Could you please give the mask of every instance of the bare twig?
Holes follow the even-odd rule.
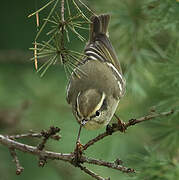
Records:
[[[48,139],[52,136],[56,135],[56,132],[57,134],[60,130],[60,128],[52,126],[51,126],[49,130],[48,131],[42,130],[41,135],[42,133],[43,138],[44,136],[43,141],[36,147],[40,150],[43,150]]]
[[[10,148],[12,148],[18,150],[38,156],[40,158],[50,159],[55,160],[60,160],[68,162],[74,165],[73,160],[74,162],[75,154],[73,153],[66,154],[64,153],[58,153],[50,151],[40,150],[36,147],[20,143],[16,141],[11,139],[7,136],[0,135],[0,143]],[[115,165],[116,164],[100,160],[96,160],[91,158],[88,158],[84,156],[80,156],[79,162],[80,162],[78,166],[82,163],[94,164],[95,165],[103,166],[114,169],[124,172],[128,173],[134,171],[129,171],[129,168],[124,167]]]
[[[43,167],[47,159],[58,160],[66,161],[67,162],[75,166],[80,168],[83,171],[88,174],[92,177],[98,180],[108,180],[104,178],[95,173],[89,169],[81,165],[84,163],[96,165],[118,170],[125,173],[134,173],[135,171],[134,169],[130,168],[128,168],[122,165],[121,160],[117,159],[117,160],[113,162],[109,162],[102,160],[87,157],[83,154],[83,150],[85,150],[92,145],[107,136],[115,132],[120,131],[121,131],[121,122],[122,122],[122,126],[127,129],[129,127],[141,122],[153,119],[158,117],[167,116],[173,114],[175,110],[171,110],[171,111],[159,113],[153,112],[150,114],[137,119],[132,119],[125,123],[121,121],[117,125],[117,123],[112,124],[110,128],[110,132],[107,131],[99,135],[95,138],[91,140],[83,146],[82,145],[81,155],[80,155],[77,163],[74,163],[75,155],[75,151],[71,153],[66,154],[64,153],[58,153],[44,150],[44,146],[46,142],[49,138],[54,136],[58,131],[59,133],[59,128],[51,127],[48,131],[44,131],[44,130],[40,133],[30,134],[26,134],[11,136],[0,135],[0,144],[2,144],[6,146],[10,149],[11,154],[14,159],[14,161],[16,164],[16,173],[19,174],[22,172],[23,168],[20,166],[19,161],[15,152],[15,150],[19,150],[23,152],[25,152],[38,156],[40,160],[39,165]],[[24,137],[44,137],[44,138],[41,144],[36,147],[20,143],[14,140],[15,139],[23,138]]]
[[[20,166],[19,160],[17,156],[14,148],[10,147],[9,149],[10,153],[13,158],[14,163],[15,161],[16,167],[16,174],[19,175],[21,174],[24,169],[21,165]]]
[[[47,162],[47,157],[45,156],[40,156],[39,158],[39,162],[38,163],[39,167],[44,167]]]
[[[35,40],[34,47],[34,59],[35,69],[38,70],[38,62],[37,53],[38,55],[37,50],[37,43]],[[36,21],[37,33],[39,30],[39,12],[36,12]]]
[[[85,150],[92,145],[110,134],[106,133],[108,132],[105,132],[98,135],[98,136],[93,139],[92,139],[86,143],[83,147],[84,151]]]
[[[65,62],[65,56],[63,52],[64,52],[65,48],[64,41],[64,36],[65,38],[64,33],[65,28],[64,30],[65,26],[64,28],[65,24],[64,11],[64,0],[61,0],[61,22],[62,20],[61,25],[61,55],[63,65]]]
[[[117,165],[115,162],[111,163],[113,162],[109,162],[101,160],[90,158],[83,156],[81,157],[81,161],[85,163],[92,164],[100,166],[102,166],[118,170],[125,173],[135,173],[135,170],[131,168],[125,167],[121,165]]]
[[[98,180],[106,180],[106,179],[98,175],[92,171],[88,169],[88,168],[81,165],[77,166],[83,171],[94,178]]]
[[[61,18],[64,23],[64,0],[61,0]]]
[[[60,128],[52,126],[51,126],[49,130],[48,131],[42,130],[42,131],[41,133],[43,137],[44,137],[42,141],[37,147],[38,149],[42,151],[43,150],[48,139],[52,136],[56,135],[56,132],[57,134],[60,130]],[[47,160],[47,157],[46,156],[42,156],[42,154],[39,158],[39,166],[42,167],[46,164]]]
[[[31,133],[22,134],[12,135],[8,136],[9,138],[15,140],[15,139],[19,139],[29,137],[34,138],[32,137],[37,138],[42,138],[43,137],[42,133],[37,133],[29,132]],[[62,137],[59,135],[53,135],[49,137],[54,140],[58,140]]]
[[[44,156],[48,157],[48,159],[56,160],[71,161],[71,159],[75,156],[71,153],[67,154],[63,153],[58,153],[50,151],[40,151],[40,150],[36,148],[38,147],[28,145],[21,143],[18,142],[0,134],[0,143],[8,147],[9,147],[19,150],[23,152],[29,153],[40,157],[40,156]]]
[[[174,113],[174,112],[179,112],[177,110],[175,111],[173,109],[167,112],[157,113],[150,114],[146,116],[136,119],[132,119],[127,122],[129,123],[126,123],[126,128],[127,128],[136,124],[141,123],[141,122],[150,120],[155,118],[164,116],[168,116]]]
[[[34,56],[35,60],[34,58],[35,67],[36,71],[38,69],[38,65],[37,52],[37,44],[35,40],[34,47]]]
[[[142,122],[145,121],[146,121],[159,117],[166,116],[170,115],[174,113],[174,110],[169,110],[171,111],[159,113],[155,113],[148,115],[142,117],[137,119],[131,119],[127,122],[129,123],[124,123],[123,126],[124,126],[123,128],[127,129],[129,127]],[[115,123],[114,122],[110,128],[110,133],[107,131],[98,135],[98,136],[93,139],[92,139],[86,143],[83,147],[84,151],[85,150],[92,145],[102,139],[110,135],[112,135],[112,133],[119,131],[121,131],[121,126],[119,124]]]

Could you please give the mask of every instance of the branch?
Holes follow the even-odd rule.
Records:
[[[42,130],[41,135],[42,133],[43,138],[44,137],[42,142],[37,146],[38,149],[42,151],[43,150],[48,139],[52,136],[56,135],[56,133],[57,133],[61,130],[57,127],[51,126],[49,130],[48,131]]]
[[[18,142],[0,134],[0,143],[10,148],[13,148],[19,150],[23,152],[29,153],[40,157],[40,156],[44,156],[48,158],[49,159],[56,160],[54,159],[58,160],[69,161],[73,158],[73,154],[69,153],[71,154],[58,153],[50,151],[44,151],[44,150],[42,151],[40,150],[36,147],[28,145],[21,143]]]
[[[94,178],[98,180],[106,180],[106,179],[96,174],[92,171],[88,169],[88,168],[81,165],[79,165],[79,168],[86,173]]]
[[[12,148],[9,148],[10,153],[13,158],[14,163],[15,161],[16,167],[16,174],[18,175],[22,174],[21,173],[24,169],[20,164],[16,153],[14,148],[10,147]]]
[[[125,167],[121,165],[114,163],[116,162],[111,163],[113,162],[109,162],[101,160],[90,158],[83,156],[82,155],[81,161],[84,163],[92,164],[100,166],[102,166],[118,170],[125,173],[135,173],[135,170],[134,169]]]
[[[125,130],[131,126],[132,126],[139,123],[153,119],[159,117],[166,116],[170,115],[174,113],[174,110],[169,110],[171,111],[166,112],[150,114],[139,118],[137,119],[131,119],[127,122],[129,123],[123,123],[123,127],[121,128],[121,124],[115,123],[112,124],[112,127],[110,127],[110,133],[108,130],[105,132],[100,134],[96,137],[93,139],[92,139],[86,143],[83,147],[83,150],[85,150],[95,143],[108,136],[113,134],[115,132],[123,130],[121,129],[126,129]]]
[[[9,136],[8,137],[13,140],[18,139],[30,137],[33,138],[42,138],[43,136],[42,132],[44,131],[40,132],[42,133],[35,133],[31,132],[24,134],[11,135]],[[60,135],[53,135],[48,138],[50,138],[54,140],[58,140],[57,141],[62,138],[61,137]]]
[[[45,144],[49,138],[54,139],[51,137],[58,136],[56,133],[59,132],[59,128],[51,127],[50,128],[50,129],[46,131],[44,130],[40,133],[30,133],[19,135],[13,135],[9,136],[1,135],[0,133],[0,144],[2,144],[8,147],[16,165],[16,174],[20,174],[23,170],[23,167],[21,167],[15,151],[16,150],[17,150],[28,153],[38,156],[40,160],[39,165],[43,167],[47,159],[56,160],[61,160],[69,163],[79,168],[86,173],[92,177],[98,180],[108,180],[104,178],[95,173],[86,167],[81,165],[84,163],[96,165],[106,167],[113,169],[118,170],[124,173],[135,173],[135,170],[131,168],[126,167],[122,165],[122,160],[118,159],[113,162],[109,162],[102,160],[91,158],[84,155],[84,150],[85,150],[92,145],[107,136],[113,134],[113,133],[118,131],[122,131],[133,125],[159,117],[169,116],[169,115],[173,114],[175,110],[172,110],[167,112],[157,113],[153,112],[153,113],[142,117],[137,119],[132,119],[130,120],[126,123],[121,122],[119,118],[118,123],[113,123],[109,130],[99,135],[95,138],[86,143],[82,148],[81,154],[77,159],[75,150],[71,153],[59,153],[51,151],[44,150]],[[17,139],[22,138],[24,137],[44,137],[44,138],[40,144],[40,149],[38,144],[37,147],[21,143],[13,139]],[[73,160],[77,160],[76,164]]]
[[[49,138],[52,136],[56,135],[56,132],[57,134],[60,130],[60,128],[52,126],[51,126],[49,130],[48,131],[42,130],[41,133],[44,138],[43,139],[41,143],[39,145],[38,143],[37,149],[41,151],[45,148],[45,145]],[[39,159],[39,166],[42,167],[46,164],[47,160],[48,159],[44,156],[40,156]]]
[[[64,0],[61,0],[61,16],[62,22],[66,21],[64,19]]]
[[[178,112],[179,111],[174,111],[173,109],[167,112],[157,113],[156,113],[145,116],[137,119],[133,119],[129,120],[130,121],[126,124],[126,128],[127,128],[136,124],[146,121],[159,117],[166,116],[168,116],[174,113],[174,112]]]
[[[64,64],[65,63],[65,59],[64,50],[65,50],[64,39],[65,36],[64,35],[65,22],[64,13],[64,0],[61,0],[61,22],[62,20],[61,25],[61,53],[62,63]]]
[[[10,137],[6,136],[0,134],[0,144],[2,144],[14,150],[16,149],[17,150],[35,155],[39,157],[41,159],[39,160],[44,160],[42,157],[46,159],[56,160],[60,160],[68,162],[73,165],[75,166],[77,165],[75,164],[74,163],[75,155],[74,151],[73,153],[64,154],[66,153],[60,153],[49,151],[43,150],[39,150],[38,147],[36,147],[32,146],[17,142],[17,141],[10,139]],[[127,168],[117,164],[104,161],[90,158],[85,156],[81,156],[79,160],[79,165],[78,163],[77,167],[84,169],[82,170],[93,177],[97,176],[99,180],[101,177],[85,167],[82,167],[81,164],[81,163],[85,163],[97,165],[106,167],[114,169],[127,173],[131,172],[131,173],[135,172],[130,168]],[[18,167],[21,167],[19,164]],[[101,179],[104,180],[104,179],[105,178]],[[43,166],[42,164],[41,166]],[[20,135],[19,136],[20,138]]]

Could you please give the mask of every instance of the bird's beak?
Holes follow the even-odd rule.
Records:
[[[81,122],[81,125],[83,126],[89,121],[87,119],[83,119]]]

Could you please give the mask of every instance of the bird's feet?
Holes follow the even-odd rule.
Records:
[[[108,124],[106,127],[106,133],[109,135],[113,135],[111,134],[115,131],[114,130],[113,126],[112,126]]]
[[[125,132],[126,128],[126,123],[121,120],[120,119],[118,116],[118,127],[121,132]]]
[[[106,130],[106,131],[110,136],[115,130],[116,129],[117,129],[122,132],[125,132],[126,128],[127,130],[126,123],[121,120],[120,119],[115,113],[114,116],[117,120],[117,123],[113,123],[112,125],[107,125]]]
[[[72,162],[75,166],[77,166],[81,163],[81,159],[80,161],[83,151],[83,145],[79,142],[81,141],[77,141],[76,144],[76,146],[74,152],[74,158]]]

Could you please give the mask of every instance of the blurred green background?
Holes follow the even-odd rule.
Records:
[[[92,0],[90,1],[83,1],[98,14],[103,13],[110,13],[112,17],[110,24],[109,34],[117,53],[123,68],[127,83],[127,91],[118,108],[117,113],[124,121],[134,118],[140,117],[150,112],[151,108],[160,111],[166,111],[173,108],[177,110],[179,103],[179,64],[178,59],[179,55],[178,50],[179,46],[178,35],[179,3],[174,0],[112,0],[108,1],[98,0],[99,1]],[[0,134],[16,134],[25,133],[32,129],[34,132],[39,132],[43,129],[48,129],[51,125],[60,127],[62,138],[59,142],[49,141],[46,149],[58,152],[64,152],[68,153],[74,150],[76,136],[79,127],[71,112],[71,109],[65,99],[65,93],[67,82],[63,67],[59,65],[50,67],[43,78],[35,71],[33,62],[29,59],[34,55],[29,50],[33,43],[36,32],[36,27],[35,18],[27,18],[28,15],[49,1],[26,1],[20,0],[18,1],[5,1],[1,2],[0,10],[1,14],[0,18],[1,24],[0,33],[1,37],[0,50]],[[125,166],[137,169],[137,174],[133,176],[110,169],[96,166],[87,166],[104,177],[110,177],[114,179],[126,180],[130,179],[145,180],[174,180],[179,179],[179,147],[178,149],[179,141],[178,114],[176,113],[172,117],[168,117],[154,120],[136,126],[129,129],[125,134],[117,133],[112,136],[107,138],[88,149],[86,155],[96,158],[109,161],[113,161],[118,158],[124,161]],[[23,179],[30,180],[48,179],[59,180],[87,180],[93,179],[76,168],[75,168],[66,163],[59,161],[50,161],[42,168],[38,167],[38,159],[31,155],[18,152],[20,163],[25,169],[23,173],[19,176],[15,176],[15,166],[7,148],[0,144],[0,180],[19,180]],[[83,130],[81,136],[81,142],[84,143],[105,130],[104,129],[93,131]],[[77,49],[81,53],[86,42],[82,43],[72,34],[73,41],[70,45],[70,49]],[[37,145],[39,141],[34,139],[24,139],[22,142],[33,145]],[[45,10],[40,17],[40,24],[47,12]],[[84,32],[84,36],[88,37],[88,32]]]

